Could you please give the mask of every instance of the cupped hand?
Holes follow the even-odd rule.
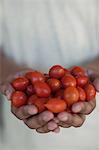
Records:
[[[57,124],[53,121],[51,120],[54,118],[54,114],[52,112],[46,111],[39,114],[37,114],[38,112],[38,110],[36,106],[34,105],[26,105],[19,108],[17,108],[12,105],[11,106],[11,111],[16,117],[24,122],[28,127],[32,129],[36,129],[38,131],[36,132],[43,133],[47,133],[51,131],[58,132],[59,130],[59,128]],[[2,84],[0,88],[0,92],[4,94],[7,98],[9,101],[11,98],[11,96],[14,91],[14,89],[11,85],[12,80],[18,77],[22,76],[26,73],[30,71],[34,71],[32,70],[24,70],[22,71],[21,71],[12,75],[9,77],[8,78],[5,82],[5,83]]]
[[[66,112],[65,111],[60,113],[59,113],[57,117],[59,121],[58,124],[60,126],[65,128],[72,127],[70,126],[78,127],[82,126],[83,122],[84,123],[86,116],[87,115],[91,113],[94,109],[96,105],[96,100],[94,100],[96,99],[92,100],[89,102],[80,102],[73,104],[71,109],[72,111],[72,113]]]
[[[85,122],[86,116],[87,115],[89,114],[95,109],[96,105],[96,99],[94,99],[88,102],[87,101],[85,102],[78,102],[72,105],[72,109],[71,107],[72,113],[65,111],[58,114],[56,118],[54,118],[54,120],[58,125],[62,127],[67,128],[72,127],[70,126],[78,127],[83,126],[81,125]],[[89,70],[89,68],[86,72],[94,86],[97,92],[98,90],[99,92],[99,77],[93,70]]]
[[[95,99],[88,102],[79,102],[74,104],[71,109],[72,109],[72,113],[65,111],[60,113],[55,117],[53,113],[49,111],[45,111],[37,115],[38,111],[35,105],[29,105],[23,106],[19,108],[15,108],[14,106],[11,106],[11,110],[12,112],[18,119],[23,120],[23,121],[28,127],[32,129],[36,129],[37,132],[42,133],[47,133],[51,131],[56,132],[56,133],[60,131],[60,127],[67,128],[72,127],[70,126],[78,127],[82,126],[83,122],[84,123],[86,116],[92,112],[96,106],[96,101]],[[11,95],[14,90],[10,83],[15,78],[24,75],[27,71],[31,71],[29,70],[24,70],[26,71],[22,71],[14,75],[13,78],[11,76],[7,82],[2,86],[1,91],[2,91],[4,95],[6,95],[9,100],[10,100]],[[99,91],[99,80],[98,76],[95,75],[95,72],[94,74],[94,79],[92,76],[92,81],[97,91]],[[91,79],[92,73],[87,72]]]

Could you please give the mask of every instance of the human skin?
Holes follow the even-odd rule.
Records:
[[[27,106],[23,106],[20,108],[16,108],[13,106],[11,106],[11,110],[12,112],[18,119],[23,120],[23,121],[28,127],[32,129],[36,129],[37,132],[42,133],[47,133],[51,131],[56,132],[56,133],[60,131],[60,127],[67,128],[72,127],[70,126],[78,127],[82,126],[83,122],[84,123],[86,116],[87,115],[91,113],[94,109],[96,105],[96,101],[95,99],[89,102],[79,102],[73,105],[72,107],[72,111],[77,114],[73,114],[66,112],[67,111],[58,114],[57,117],[54,117],[54,115],[52,112],[48,111],[42,112],[44,113],[37,114],[38,112],[37,108],[33,105],[32,106],[28,105]],[[97,91],[99,87],[99,67],[98,69],[99,63],[99,58],[95,60],[86,65],[86,71],[88,74],[90,78],[94,83],[94,85],[96,88]],[[10,77],[2,86],[1,89],[2,93],[7,96],[8,99],[10,99],[11,94],[13,91],[13,89],[9,83],[14,78]],[[27,71],[22,71],[16,75],[14,76],[20,76],[26,72]],[[94,81],[97,80],[97,82]]]

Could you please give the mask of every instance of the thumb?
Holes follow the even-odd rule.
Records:
[[[92,82],[96,79],[95,78],[99,77],[98,76],[97,74],[94,70],[90,69],[88,69],[86,70],[87,74]]]
[[[95,86],[95,88],[99,93],[99,77],[98,77],[93,81],[93,85]]]
[[[3,83],[5,84],[0,85],[0,90],[1,94],[5,95],[6,96],[9,101],[11,98],[12,93],[15,91],[13,87],[12,88],[11,84],[7,83]]]

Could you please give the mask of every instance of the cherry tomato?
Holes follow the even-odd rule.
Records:
[[[76,80],[72,75],[68,74],[66,74],[61,80],[63,87],[65,88],[70,86],[75,87],[76,85]]]
[[[57,78],[58,79],[63,77],[65,73],[65,72],[64,68],[58,65],[56,65],[52,67],[49,71],[49,76],[53,78]]]
[[[28,104],[33,105],[35,105],[38,109],[39,113],[44,112],[42,111],[46,110],[46,108],[44,104],[49,100],[46,98],[39,98],[35,95],[31,96],[28,100]]]
[[[80,88],[82,87],[77,87],[77,88],[79,92],[79,100],[81,101],[85,101],[86,99],[86,94],[84,90],[85,89]]]
[[[67,106],[66,102],[64,100],[56,98],[52,98],[54,99],[50,99],[45,105],[46,108],[50,111],[54,113],[58,113],[63,111],[66,110]]]
[[[55,95],[56,98],[63,99],[64,91],[65,90],[61,89],[57,91]]]
[[[40,81],[44,82],[45,80],[45,78],[43,74],[37,71],[33,71],[35,72],[29,72],[25,74],[27,75],[24,75],[28,78],[27,79],[31,80],[32,84],[33,84],[38,81]]]
[[[36,99],[38,99],[38,96],[34,94],[35,95],[30,96],[28,100],[27,104],[31,105],[35,103]]]
[[[76,87],[69,87],[65,89],[64,92],[64,98],[68,105],[69,106],[70,106],[75,103],[79,100],[79,93]]]
[[[85,89],[86,94],[87,98],[87,101],[93,100],[95,98],[96,92],[96,91],[93,85],[89,84],[87,84],[84,89]]]
[[[49,85],[52,91],[54,92],[60,89],[61,85],[61,83],[58,79],[52,78],[50,78],[47,82]]]
[[[29,96],[35,94],[35,90],[33,86],[34,85],[29,85],[28,87],[27,85],[26,92]]]
[[[16,90],[23,91],[25,90],[29,83],[28,79],[24,77],[18,77],[20,78],[15,78],[17,79],[13,80],[12,85]]]
[[[26,104],[27,102],[27,98],[26,94],[20,91],[16,91],[12,94],[11,98],[12,104],[13,105],[16,107],[20,107]]]
[[[85,74],[85,72],[83,68],[78,66],[76,66],[71,69],[71,73],[75,76],[84,76]]]
[[[68,69],[64,68],[65,72],[65,74],[70,74],[70,71]]]
[[[77,84],[77,85],[81,87],[85,86],[88,82],[88,80],[89,80],[87,76],[80,76],[76,78]]]
[[[51,92],[51,90],[48,84],[44,82],[39,81],[35,83],[34,86],[35,91],[37,95],[38,96],[42,98],[44,98],[45,96],[45,98],[49,96],[50,96]]]

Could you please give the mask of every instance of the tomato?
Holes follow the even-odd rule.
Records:
[[[58,113],[63,111],[66,110],[67,106],[66,102],[64,100],[56,98],[53,98],[49,100],[45,105],[46,108],[50,111],[54,113]]]
[[[85,72],[83,68],[78,66],[76,66],[71,69],[71,73],[75,76],[81,76],[85,75]]]
[[[35,94],[35,90],[33,86],[34,85],[29,85],[28,87],[27,85],[26,92],[29,96]]]
[[[16,79],[12,81],[12,86],[16,89],[14,90],[24,91],[28,85],[29,83],[28,79],[24,77],[20,77],[16,78]]]
[[[87,76],[80,76],[76,78],[77,84],[77,85],[81,87],[85,86],[88,82],[88,80],[89,80]]]
[[[44,82],[39,81],[35,83],[34,86],[35,91],[37,95],[38,96],[44,98],[45,96],[45,98],[49,96],[50,96],[51,92],[51,90],[48,84]]]
[[[38,96],[34,94],[35,95],[30,96],[28,99],[27,105],[28,103],[30,105],[35,103],[36,99],[38,99]]]
[[[85,89],[86,94],[87,98],[87,101],[93,100],[95,98],[96,92],[96,91],[93,85],[89,84],[87,84],[84,89]]]
[[[69,87],[65,89],[64,92],[64,98],[68,105],[69,106],[70,106],[75,103],[79,100],[79,93],[76,87]]]
[[[70,74],[70,71],[68,69],[64,68],[65,72],[65,74]]]
[[[84,90],[85,89],[80,88],[82,87],[77,87],[77,88],[79,92],[79,100],[81,101],[85,101],[86,99],[86,94]]]
[[[49,76],[53,78],[57,78],[58,79],[63,77],[65,73],[65,72],[64,68],[58,65],[53,66],[52,68],[50,68],[49,72]]]
[[[75,87],[76,85],[76,80],[72,75],[68,74],[66,74],[61,80],[62,84],[64,88],[71,86]]]
[[[32,84],[33,84],[38,81],[40,81],[44,82],[45,80],[45,78],[43,74],[37,71],[33,71],[35,72],[29,72],[25,74],[27,75],[24,75],[28,78],[27,79],[31,80]]]
[[[55,95],[56,98],[63,99],[64,91],[65,90],[61,89],[57,91]]]
[[[26,104],[27,102],[27,98],[26,94],[20,91],[16,91],[12,94],[11,98],[12,104],[13,105],[16,107],[20,107]]]
[[[61,83],[58,79],[52,78],[51,78],[47,81],[52,91],[54,91],[54,92],[60,89],[61,85]]]
[[[45,109],[46,111],[46,108],[44,104],[49,100],[46,98],[39,98],[35,95],[31,96],[28,100],[28,104],[33,105],[35,105],[38,109],[39,113],[44,111]]]

